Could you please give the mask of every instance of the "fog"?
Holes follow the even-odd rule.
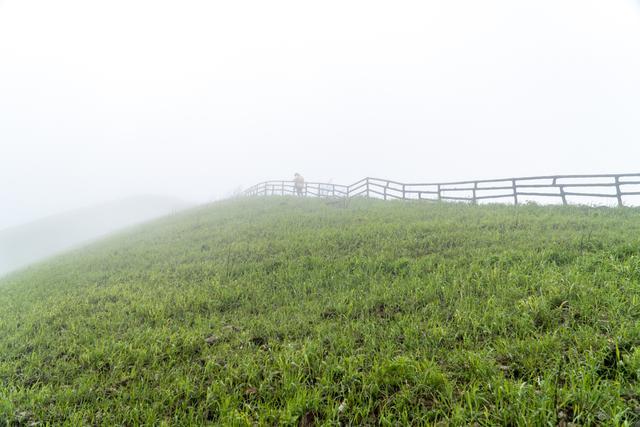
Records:
[[[309,180],[350,183],[368,175],[408,182],[492,178],[546,174],[637,172],[640,155],[640,6],[635,0],[450,1],[238,1],[230,2],[113,0],[109,2],[5,0],[0,6],[0,230],[54,214],[131,196],[150,194],[198,203],[214,200],[266,179],[291,179],[296,171]]]
[[[4,274],[63,251],[69,250],[107,235],[113,232],[163,216],[174,214],[190,206],[179,200],[162,197],[148,197],[133,197],[101,204],[91,207],[73,210],[62,214],[54,215],[16,227],[0,230],[0,277]]]

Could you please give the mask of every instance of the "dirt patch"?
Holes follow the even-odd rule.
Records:
[[[300,419],[300,420],[298,424],[299,427],[308,427],[315,426],[316,424],[316,420],[319,418],[317,413],[314,411],[309,411],[304,414]]]

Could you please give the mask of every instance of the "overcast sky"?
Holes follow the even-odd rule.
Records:
[[[636,0],[575,0],[295,1],[0,0],[0,229],[65,210],[137,194],[160,194],[197,202],[211,200],[266,179],[289,179],[298,171],[307,179],[348,184],[368,175],[407,181],[432,181],[561,173],[640,172],[640,3]]]

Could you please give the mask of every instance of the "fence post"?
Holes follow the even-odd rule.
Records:
[[[518,204],[518,200],[517,191],[516,180],[514,179],[512,179],[512,187],[513,191],[514,203],[517,207]]]
[[[476,193],[477,188],[478,184],[477,182],[474,182],[473,194],[473,198],[472,202],[473,204],[477,204]]]
[[[552,185],[556,186],[556,184],[559,188],[560,193],[563,203],[563,205],[567,205],[567,201],[565,193],[564,188],[565,187],[560,184],[557,184],[557,178],[554,178],[552,184]]]
[[[369,179],[367,176],[366,181],[366,197],[368,198],[370,197],[369,190]]]
[[[406,198],[406,187],[404,183],[402,186],[402,193],[403,197],[402,197],[404,201]]]
[[[389,184],[389,182],[387,182],[384,188],[384,199],[386,202],[387,198],[387,191]]]
[[[616,176],[615,178],[616,188],[616,192],[618,204],[618,207],[623,207],[622,194],[621,192],[619,176]]]
[[[441,201],[441,184],[437,184],[437,200],[440,201]]]

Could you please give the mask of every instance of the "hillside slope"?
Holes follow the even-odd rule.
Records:
[[[123,228],[186,209],[190,205],[177,199],[155,196],[140,196],[120,200],[56,215],[16,227],[0,230],[0,276],[16,269],[87,242]]]
[[[347,206],[309,199],[265,198],[222,202],[150,223],[0,280],[0,423],[26,425],[34,422],[105,425],[163,424],[168,425],[221,424],[231,425],[416,424],[436,423],[502,425],[632,424],[640,419],[640,211],[632,209],[520,206],[487,206],[354,200]]]

